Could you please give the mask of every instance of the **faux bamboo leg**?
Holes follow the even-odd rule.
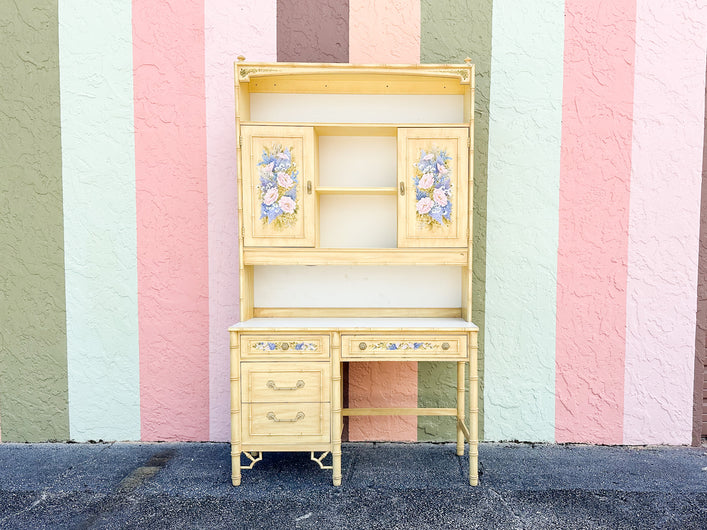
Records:
[[[342,386],[340,354],[341,354],[341,338],[339,333],[332,334],[332,393],[331,397],[332,401],[332,436],[333,486],[340,486],[342,481],[341,462],[341,444],[342,422]]]
[[[241,444],[240,391],[240,377],[239,348],[238,334],[232,331],[231,336],[231,383],[230,387],[231,391],[231,446],[232,468],[232,482],[235,487],[241,485],[241,468],[240,464],[241,452]]]
[[[474,486],[478,485],[478,382],[478,363],[477,354],[478,350],[477,341],[477,332],[472,332],[470,336],[469,385],[470,434],[469,447],[469,473],[470,485]]]
[[[458,362],[457,365],[457,451],[457,455],[462,456],[464,453],[464,445],[465,439],[461,424],[463,424],[465,420],[465,398],[464,394],[465,390],[465,381],[464,374],[465,362]]]

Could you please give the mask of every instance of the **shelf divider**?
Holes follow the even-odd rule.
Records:
[[[320,194],[335,195],[394,195],[398,192],[396,187],[346,187],[324,186],[318,186],[315,191]]]
[[[468,265],[468,248],[374,248],[294,248],[270,247],[264,248],[244,247],[243,252],[244,265],[442,265],[463,266]]]

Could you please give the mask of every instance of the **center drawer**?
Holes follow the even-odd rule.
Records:
[[[467,336],[459,334],[447,334],[412,333],[408,334],[342,334],[342,359],[349,359],[364,360],[369,359],[388,360],[403,360],[407,359],[416,360],[464,360],[468,358],[467,343]]]
[[[243,402],[259,403],[280,402],[330,402],[330,378],[331,368],[329,363],[323,362],[299,362],[295,363],[279,362],[277,363],[242,363],[242,382],[241,389]]]

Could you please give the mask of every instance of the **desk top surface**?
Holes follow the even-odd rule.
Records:
[[[411,331],[457,331],[461,332],[478,331],[478,326],[459,318],[393,318],[380,318],[255,318],[240,322],[230,327],[229,331],[243,331],[283,329],[328,331],[332,330],[353,331],[373,331],[377,332],[386,331],[400,332]]]

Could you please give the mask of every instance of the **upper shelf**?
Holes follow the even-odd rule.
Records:
[[[322,136],[364,136],[368,137],[381,136],[393,137],[397,136],[399,128],[452,128],[469,127],[469,123],[402,123],[398,124],[384,123],[315,123],[297,122],[296,126],[312,127],[317,135]],[[240,126],[274,126],[289,127],[293,126],[293,122],[241,121]]]
[[[390,249],[340,248],[267,248],[245,247],[243,251],[244,265],[448,265],[461,266],[468,265],[469,254],[467,248],[398,248]]]
[[[469,58],[466,64],[434,65],[358,65],[334,63],[236,63],[236,84],[249,84],[249,92],[333,94],[465,94],[469,88],[474,89],[474,68]]]

